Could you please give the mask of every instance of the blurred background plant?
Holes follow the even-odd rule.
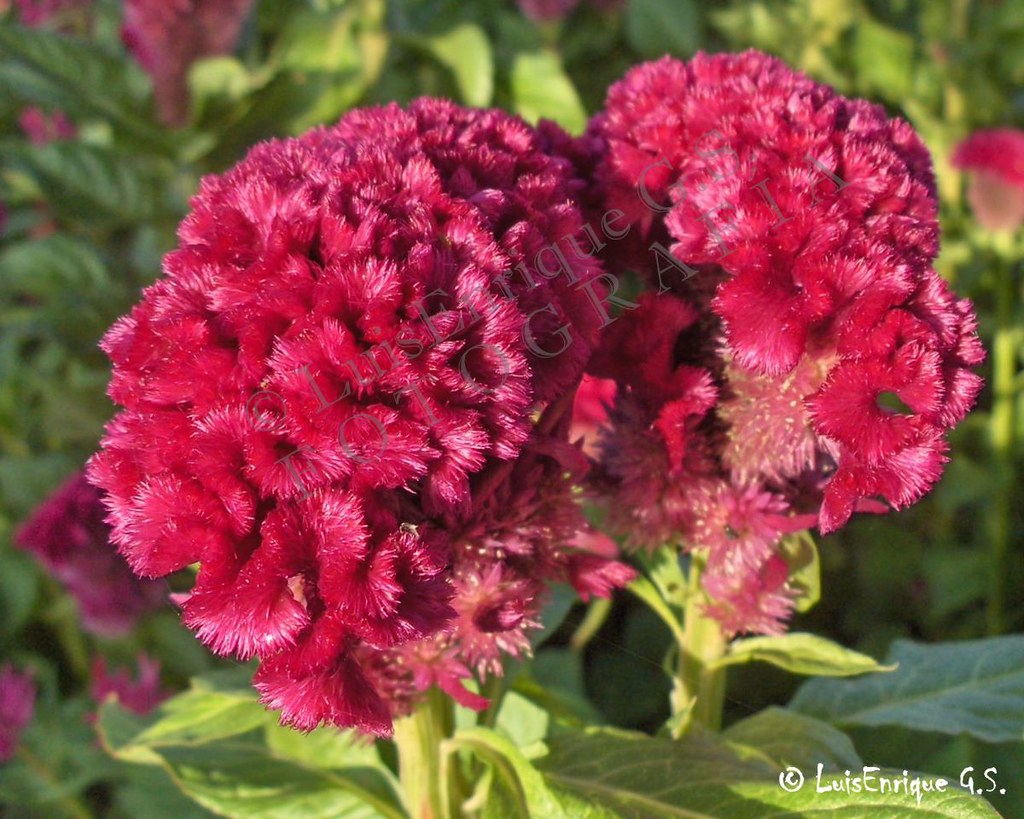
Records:
[[[0,772],[0,799],[14,816],[204,816],[154,769],[118,763],[97,746],[89,716],[110,690],[144,710],[194,675],[230,665],[211,657],[181,625],[170,601],[134,612],[135,626],[126,634],[88,628],[87,602],[44,551],[14,534],[41,502],[83,467],[113,409],[104,394],[109,369],[96,341],[154,277],[201,175],[229,167],[255,142],[335,120],[353,106],[439,94],[473,106],[497,105],[533,121],[551,117],[576,134],[601,106],[607,86],[641,59],[754,47],[779,56],[846,95],[868,97],[913,123],[933,152],[941,201],[941,273],[976,304],[986,348],[985,391],[975,412],[952,436],[950,463],[937,491],[906,513],[862,518],[819,545],[823,593],[819,605],[792,623],[879,658],[899,636],[937,642],[1024,630],[1024,528],[1019,481],[1024,432],[1021,222],[986,228],[982,206],[965,195],[978,163],[953,161],[957,146],[978,129],[1024,127],[1024,0],[731,0],[701,4],[693,0],[478,0],[273,0],[169,3],[107,0],[0,0],[0,420],[0,660],[12,727],[34,689],[35,713]],[[667,716],[668,681],[660,668],[671,637],[654,613],[629,596],[570,610],[557,594],[550,607],[550,625],[531,665],[510,672],[514,689],[563,716],[653,731]],[[1024,742],[981,743],[966,736],[857,728],[852,732],[860,755],[874,763],[956,776],[966,765],[1024,771]],[[789,699],[800,681],[765,664],[732,676],[727,696],[727,723]],[[1020,788],[992,800],[1007,815],[1024,815]],[[277,750],[287,759],[305,754],[277,736]]]

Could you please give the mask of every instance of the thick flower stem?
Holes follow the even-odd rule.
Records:
[[[451,783],[444,773],[446,767],[441,764],[442,743],[452,734],[453,722],[451,701],[436,689],[432,689],[423,702],[411,715],[395,722],[394,741],[398,751],[400,784],[404,803],[411,819],[450,819],[448,806],[460,804],[457,795],[449,792]]]
[[[721,726],[726,681],[724,668],[715,668],[714,663],[725,654],[727,643],[718,622],[703,613],[703,606],[706,601],[700,586],[700,578],[704,565],[704,557],[693,554],[690,565],[687,600],[684,612],[683,642],[680,646],[678,668],[671,700],[673,716],[680,719],[674,734],[681,737],[695,722],[711,730],[718,730]]]
[[[1003,482],[995,501],[994,513],[992,517],[990,583],[986,616],[988,633],[994,635],[1004,631],[1003,612],[1005,605],[1005,580],[1011,535],[1013,510],[1012,495],[1014,488],[1012,479],[1016,428],[1015,409],[1019,331],[1014,322],[1016,297],[1012,262],[1001,258],[996,271],[996,312],[997,326],[992,347],[993,379],[993,403],[990,423],[991,445]]]

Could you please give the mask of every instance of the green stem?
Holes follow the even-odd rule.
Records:
[[[442,765],[441,752],[442,744],[453,732],[453,707],[450,699],[435,688],[429,692],[421,705],[409,716],[396,721],[394,738],[399,760],[399,776],[403,800],[411,819],[451,819],[450,806],[461,804],[455,791],[454,769]],[[443,775],[447,769],[450,775]]]
[[[595,598],[588,606],[586,613],[571,637],[569,643],[570,649],[576,652],[582,651],[598,632],[606,621],[611,611],[612,603],[611,598]]]
[[[700,578],[705,562],[704,556],[693,553],[690,564],[682,643],[679,648],[678,669],[671,698],[673,716],[679,719],[674,733],[681,737],[695,722],[711,730],[720,730],[725,691],[725,669],[713,667],[714,661],[724,655],[727,645],[724,635],[717,621],[705,615],[702,609],[706,599],[700,587]]]
[[[1015,414],[1015,393],[1019,335],[1014,323],[1015,292],[1012,262],[1001,259],[997,262],[996,309],[997,325],[992,347],[993,377],[993,403],[990,424],[991,444],[995,461],[1003,480],[998,495],[994,500],[995,508],[992,516],[990,586],[986,615],[988,634],[995,635],[1003,632],[1006,589],[1006,567],[1012,530],[1014,453],[1016,425]]]

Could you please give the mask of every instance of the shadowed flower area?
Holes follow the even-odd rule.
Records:
[[[387,681],[388,663],[401,648],[432,658],[429,669],[414,673],[413,689],[429,678],[460,698],[468,668],[495,674],[499,652],[521,653],[547,581],[572,581],[583,594],[607,591],[632,576],[628,569],[571,541],[586,525],[570,482],[587,465],[567,442],[572,394],[598,337],[601,266],[585,255],[554,271],[527,267],[543,248],[582,229],[574,165],[556,151],[568,138],[543,135],[509,115],[424,98],[403,111],[396,105],[352,112],[333,127],[259,146],[223,177],[206,177],[179,232],[180,246],[164,259],[164,277],[146,291],[142,302],[110,330],[102,344],[115,365],[109,395],[126,409],[112,421],[89,474],[107,493],[116,543],[138,573],[154,577],[199,562],[198,582],[183,603],[184,620],[215,652],[261,660],[254,684],[284,721],[307,730],[324,721],[384,735],[409,700]],[[437,655],[451,662],[436,672]]]
[[[0,670],[0,763],[8,761],[16,751],[22,732],[32,718],[36,693],[36,687],[29,674],[17,671],[11,664],[5,664]]]
[[[968,172],[967,198],[977,219],[985,227],[991,230],[1016,230],[1024,223],[1024,131],[1008,128],[977,130],[956,148],[952,159],[955,166]]]
[[[166,604],[165,583],[137,578],[110,540],[110,528],[104,521],[105,513],[100,491],[88,483],[83,473],[76,473],[39,506],[15,534],[15,544],[30,552],[76,601],[84,629],[100,636],[117,636],[130,632],[143,614]]]
[[[935,484],[947,459],[946,432],[965,417],[981,388],[981,379],[969,370],[983,359],[971,303],[956,298],[931,266],[938,251],[937,203],[929,154],[910,126],[865,101],[847,99],[769,56],[752,51],[737,55],[698,55],[688,64],[669,58],[635,68],[609,92],[606,111],[590,127],[608,149],[597,173],[606,204],[627,212],[646,239],[632,261],[657,289],[612,329],[590,370],[619,382],[619,395],[604,446],[603,477],[619,527],[640,545],[655,546],[680,538],[691,548],[708,547],[705,587],[727,631],[779,632],[792,606],[785,565],[776,549],[783,534],[815,525],[825,534],[845,525],[854,511],[902,508],[921,498]]]

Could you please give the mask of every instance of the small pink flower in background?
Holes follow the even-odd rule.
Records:
[[[37,508],[29,520],[16,532],[14,540],[18,546],[33,553],[38,561],[59,581],[76,601],[85,630],[101,636],[115,636],[129,632],[142,614],[166,604],[165,584],[136,578],[110,541],[110,528],[104,521],[105,512],[99,490],[89,484],[81,472],[69,479]]]
[[[10,664],[5,664],[0,670],[0,763],[8,761],[15,753],[23,730],[33,718],[36,687],[28,673],[18,671]]]
[[[64,14],[88,7],[94,0],[15,0],[15,4],[19,21],[26,26],[35,27],[47,24]]]
[[[35,106],[23,109],[19,116],[19,125],[32,144],[41,145],[56,141],[74,139],[78,133],[74,125],[63,112],[58,111],[48,114]]]
[[[160,666],[159,662],[141,653],[137,658],[138,675],[134,679],[128,668],[120,668],[112,673],[108,672],[104,658],[98,657],[93,661],[90,695],[97,704],[102,704],[111,694],[115,695],[121,706],[128,710],[140,715],[145,715],[151,711],[160,703],[172,695],[172,691],[161,689],[159,676]]]
[[[536,22],[548,22],[562,19],[579,5],[580,0],[518,0],[518,5],[523,15]]]
[[[125,8],[122,38],[128,49],[152,78],[160,120],[169,125],[182,125],[187,121],[189,110],[187,79],[189,67],[198,59],[230,53],[234,48],[252,5],[252,0],[125,0]]]
[[[979,223],[989,230],[1017,230],[1024,224],[1024,131],[1008,128],[978,130],[956,148],[953,157],[953,165],[968,172],[968,200]]]
[[[572,423],[570,430],[570,441],[576,441],[582,439],[584,451],[594,455],[598,429],[607,421],[609,408],[614,401],[616,390],[615,380],[598,378],[586,374],[577,390],[573,406]]]
[[[931,490],[946,463],[946,433],[967,414],[982,385],[971,369],[984,359],[971,302],[956,298],[932,267],[938,248],[937,200],[928,150],[909,126],[867,102],[848,99],[766,55],[751,51],[742,54],[698,55],[686,64],[668,57],[633,69],[609,91],[606,109],[591,125],[589,136],[606,144],[596,175],[605,206],[623,210],[646,241],[633,245],[632,267],[646,272],[654,290],[610,329],[589,370],[619,383],[616,405],[602,443],[600,486],[609,495],[612,521],[639,546],[675,542],[709,551],[703,586],[727,632],[779,632],[792,606],[778,545],[783,535],[815,524],[824,534],[845,525],[854,511],[878,511],[880,498],[901,509]],[[669,249],[661,254],[647,252],[651,241]]]

